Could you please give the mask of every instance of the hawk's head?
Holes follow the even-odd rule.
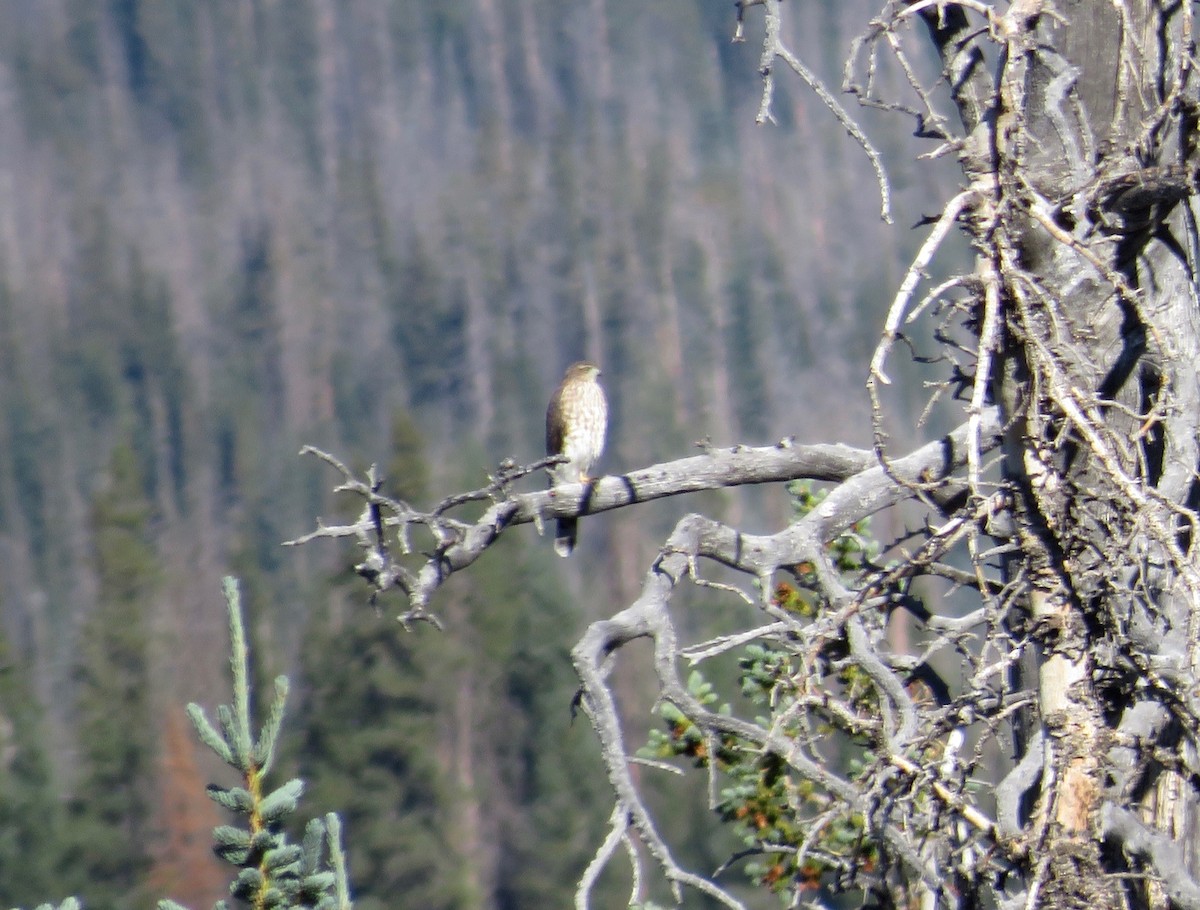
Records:
[[[565,376],[566,380],[594,380],[601,375],[601,371],[599,367],[592,363],[587,361],[581,361],[571,365],[567,370]]]

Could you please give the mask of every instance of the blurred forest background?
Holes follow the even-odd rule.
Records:
[[[732,44],[733,4],[703,0],[205,0],[1,0],[0,19],[0,674],[0,897],[6,907],[79,894],[92,909],[149,907],[160,896],[209,907],[229,881],[209,854],[209,828],[221,820],[202,789],[212,772],[184,721],[183,703],[227,701],[222,574],[241,577],[261,679],[286,671],[295,685],[288,763],[309,782],[308,810],[342,813],[360,908],[562,908],[600,837],[611,806],[587,724],[569,722],[574,681],[567,653],[588,621],[629,600],[673,518],[698,507],[766,529],[788,517],[781,489],[669,503],[583,521],[579,555],[566,564],[531,529],[510,536],[438,601],[448,631],[406,633],[371,609],[347,570],[354,553],[326,544],[280,546],[346,510],[328,491],[338,478],[297,449],[312,442],[361,467],[378,461],[394,493],[422,505],[481,482],[501,458],[540,458],[545,402],[567,364],[586,355],[602,364],[612,410],[606,473],[694,453],[693,442],[768,444],[782,437],[867,444],[870,430],[863,380],[878,325],[920,234],[909,229],[955,179],[954,165],[917,165],[909,120],[861,111],[894,179],[897,226],[880,222],[878,189],[865,156],[800,81],[780,74],[776,125],[757,126],[759,21],[750,11],[747,44]],[[797,1],[787,9],[793,47],[835,89],[846,49],[879,0]],[[717,865],[731,846],[683,809],[667,819],[701,864]]]

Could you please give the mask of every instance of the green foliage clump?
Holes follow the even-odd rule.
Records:
[[[666,729],[652,730],[639,756],[661,760],[680,757],[691,758],[697,768],[708,768],[712,761],[725,779],[716,808],[721,820],[732,825],[752,858],[744,870],[753,883],[778,891],[819,886],[823,874],[860,870],[869,871],[876,861],[874,846],[863,838],[863,818],[854,812],[828,817],[829,798],[810,781],[796,778],[779,757],[731,735],[710,744],[696,724],[675,706],[667,703],[658,708]],[[750,644],[738,663],[741,692],[752,704],[773,714],[783,735],[798,735],[787,722],[779,723],[800,696],[791,654],[774,648]],[[697,670],[689,676],[688,691],[703,705],[715,704],[719,695]],[[850,741],[848,763],[861,766],[871,758],[864,738]],[[759,718],[758,723],[769,727],[769,719]],[[730,714],[730,706],[722,705],[720,712]]]
[[[718,772],[724,780],[715,809],[722,820],[732,826],[745,848],[745,873],[754,884],[780,893],[821,889],[831,879],[846,880],[870,871],[878,864],[877,846],[865,835],[864,818],[857,811],[833,811],[834,800],[816,784],[793,773],[782,758],[728,733],[715,741],[676,705],[667,702],[656,708],[664,726],[651,732],[639,756],[659,760],[690,758],[695,767]],[[826,739],[852,781],[873,761],[869,737],[848,718],[813,723],[822,711],[799,710],[820,700],[820,693],[812,693],[800,652],[779,644],[747,644],[737,662],[736,683],[743,701],[759,714],[754,722],[793,740]],[[879,548],[864,520],[826,546],[831,563],[849,579],[872,567]],[[796,616],[813,617],[825,609],[815,585],[813,566],[791,566],[795,583],[780,583],[773,592],[773,605]],[[863,671],[854,664],[837,662],[828,672],[827,684],[839,687],[841,698],[866,721],[878,715],[878,700]],[[824,497],[808,482],[794,482],[788,487],[797,517],[814,510]],[[698,670],[691,671],[687,691],[699,704],[710,708],[720,700],[719,692]],[[718,713],[733,714],[732,706],[722,703]]]

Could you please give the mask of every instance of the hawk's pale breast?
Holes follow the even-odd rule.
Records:
[[[562,382],[552,398],[547,413],[547,454],[565,454],[570,461],[556,467],[553,472],[556,483],[575,483],[584,478],[603,452],[607,426],[607,403],[603,390],[597,380],[599,369],[590,363],[578,363],[569,368]]]
[[[574,463],[580,464],[582,472],[586,473],[602,454],[605,442],[607,415],[606,399],[599,385],[593,380],[576,384],[568,400],[564,402],[564,428],[563,453]]]

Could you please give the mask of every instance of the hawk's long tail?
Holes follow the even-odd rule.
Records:
[[[555,552],[561,557],[567,557],[571,555],[575,547],[577,539],[577,519],[573,518],[558,519],[554,546]]]

